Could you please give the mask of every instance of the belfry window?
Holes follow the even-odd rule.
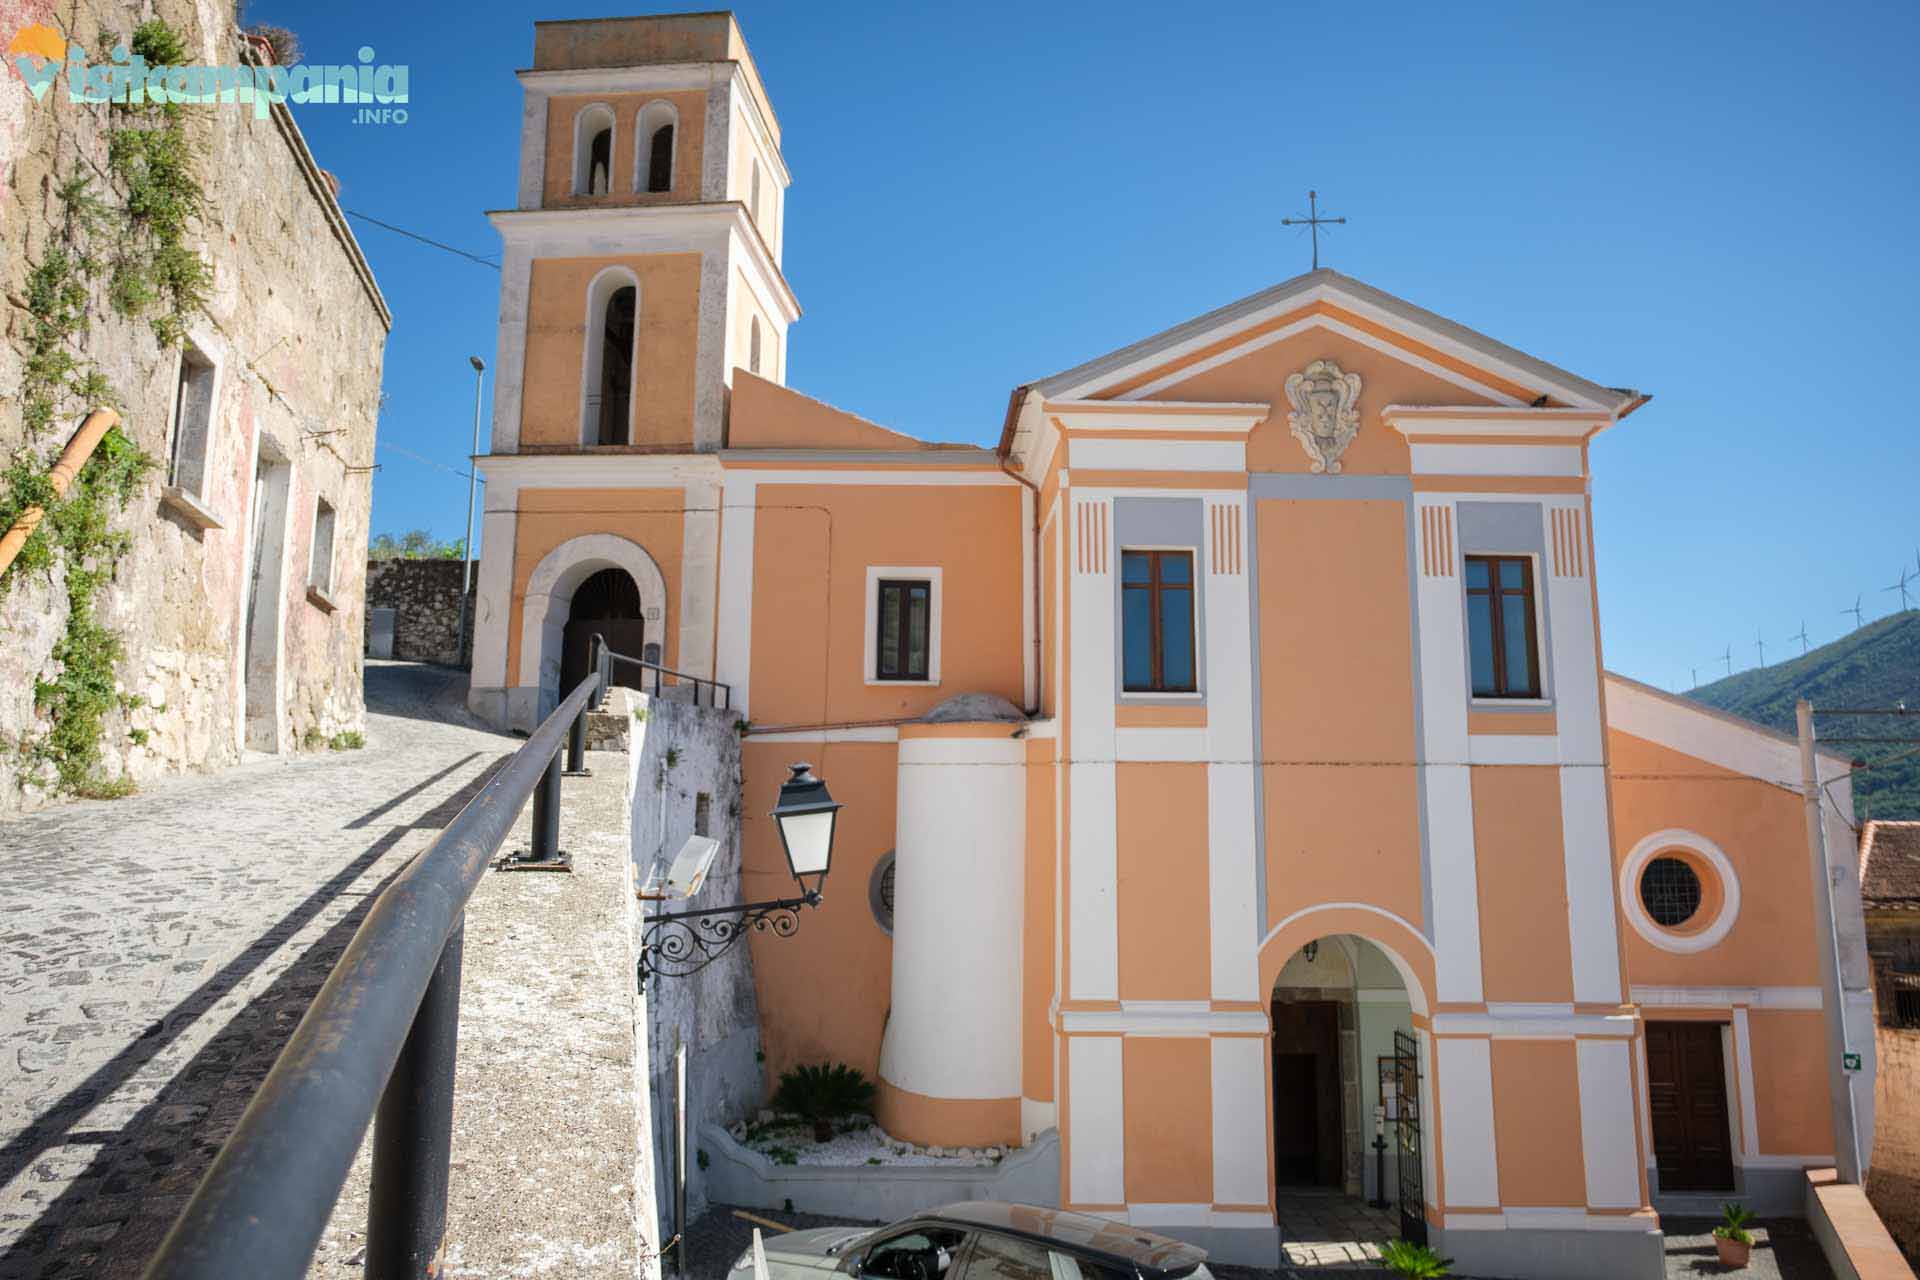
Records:
[[[600,373],[597,398],[596,443],[603,445],[624,445],[629,443],[629,424],[633,384],[633,356],[636,319],[637,290],[630,285],[615,290],[606,302],[601,331]]]
[[[751,319],[749,345],[749,372],[757,375],[761,374],[762,356],[762,341],[760,324],[757,317]]]
[[[1193,554],[1184,550],[1122,550],[1123,692],[1197,692]]]
[[[1532,563],[1526,556],[1471,556],[1466,557],[1466,604],[1472,695],[1477,698],[1536,699],[1541,698]]]
[[[611,190],[615,119],[611,110],[603,104],[594,104],[579,110],[574,121],[574,148],[572,193],[576,195],[605,195]]]
[[[752,163],[750,191],[750,212],[756,225],[762,227],[762,234],[765,235],[761,212],[761,170],[756,158]]]
[[[669,123],[660,126],[653,131],[649,144],[648,174],[646,191],[660,193],[671,191],[672,183],[674,136],[674,126]]]

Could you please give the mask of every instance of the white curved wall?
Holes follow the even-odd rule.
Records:
[[[936,1098],[1005,1099],[1020,1096],[1020,1019],[1026,790],[1025,743],[1007,736],[1012,726],[997,726],[993,738],[902,737],[899,744],[891,1016],[882,1043],[880,1074],[897,1088]]]

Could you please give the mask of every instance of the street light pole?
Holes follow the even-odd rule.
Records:
[[[472,448],[469,460],[469,490],[465,538],[462,549],[463,561],[463,583],[456,636],[456,662],[462,661],[466,654],[466,632],[468,601],[471,590],[473,519],[477,481],[477,465],[475,459],[479,452],[482,406],[482,393],[485,365],[479,356],[471,356],[470,362],[476,374],[476,384]]]

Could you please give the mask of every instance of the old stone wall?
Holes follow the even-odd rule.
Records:
[[[456,645],[456,632],[460,625],[460,599],[465,561],[454,559],[372,559],[367,566],[367,609],[390,608],[395,610],[393,658],[467,667],[471,659],[474,596],[468,595],[465,634]],[[472,584],[477,587],[479,564],[472,561]]]
[[[318,748],[344,731],[364,729],[361,664],[367,531],[383,349],[391,318],[326,180],[284,106],[257,117],[250,104],[181,106],[208,204],[191,233],[213,268],[206,306],[188,327],[194,345],[214,367],[204,483],[196,509],[166,496],[181,352],[160,346],[146,316],[120,316],[97,289],[77,352],[102,372],[123,417],[122,432],[159,463],[113,520],[132,540],[98,599],[100,620],[119,637],[123,652],[115,670],[122,704],[107,716],[100,775],[140,781],[174,769],[210,769],[237,761],[243,748],[276,751]],[[63,402],[52,426],[31,439],[19,403],[30,321],[18,298],[64,222],[59,187],[78,176],[110,207],[124,199],[106,165],[109,136],[128,119],[107,105],[70,102],[64,75],[38,103],[11,69],[0,78],[0,289],[9,298],[0,348],[0,467],[22,458],[42,469],[60,451],[90,406]],[[34,682],[57,677],[52,654],[68,622],[64,569],[57,563],[50,576],[11,569],[0,583],[0,746],[15,747],[43,737],[49,726],[35,705]],[[10,0],[16,19],[47,22],[94,55],[101,33],[125,33],[155,15],[182,35],[195,62],[232,66],[242,59],[231,3],[208,0]],[[0,811],[36,806],[53,798],[25,756],[0,750]],[[309,593],[319,501],[334,508],[330,591]]]
[[[1876,1061],[1874,1143],[1867,1187],[1869,1199],[1899,1246],[1910,1259],[1920,1259],[1920,1027],[1909,1028],[1891,1025],[1894,1001],[1883,990],[1875,1039]],[[1920,955],[1920,912],[1870,912],[1866,921],[1870,946],[1882,963],[1876,966],[1876,984],[1884,984],[1893,965],[1910,970]]]
[[[703,1212],[708,1198],[695,1135],[707,1124],[727,1125],[758,1110],[763,1094],[757,1009],[749,949],[744,940],[697,974],[653,977],[644,993],[655,1192],[662,1239],[673,1234],[677,1127],[676,1049],[685,1046],[687,1094],[687,1221]],[[738,713],[694,707],[684,702],[633,695],[636,708],[631,830],[636,883],[644,885],[701,825],[722,844],[702,890],[690,902],[642,904],[651,910],[671,911],[720,906],[741,901],[739,819],[741,800]]]

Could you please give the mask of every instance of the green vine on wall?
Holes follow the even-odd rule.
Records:
[[[53,675],[35,682],[35,705],[51,726],[42,736],[18,745],[25,761],[51,770],[53,786],[70,794],[123,795],[131,784],[98,777],[106,716],[139,705],[140,699],[116,692],[115,666],[124,654],[122,639],[98,619],[98,596],[131,546],[131,537],[111,524],[156,462],[118,428],[108,432],[63,498],[57,498],[34,443],[58,418],[118,401],[106,379],[83,352],[95,291],[103,286],[108,304],[122,317],[144,316],[162,351],[183,344],[190,319],[203,305],[212,269],[186,238],[206,207],[195,151],[178,104],[109,106],[108,169],[117,200],[97,198],[85,177],[69,178],[57,191],[63,214],[57,237],[29,271],[25,297],[27,349],[20,399],[29,442],[0,473],[0,530],[30,506],[43,507],[46,516],[23,547],[12,569],[51,572],[57,560],[66,564],[67,620],[51,654]],[[165,23],[152,19],[135,30],[129,46],[151,65],[177,66],[187,62],[186,42]]]

